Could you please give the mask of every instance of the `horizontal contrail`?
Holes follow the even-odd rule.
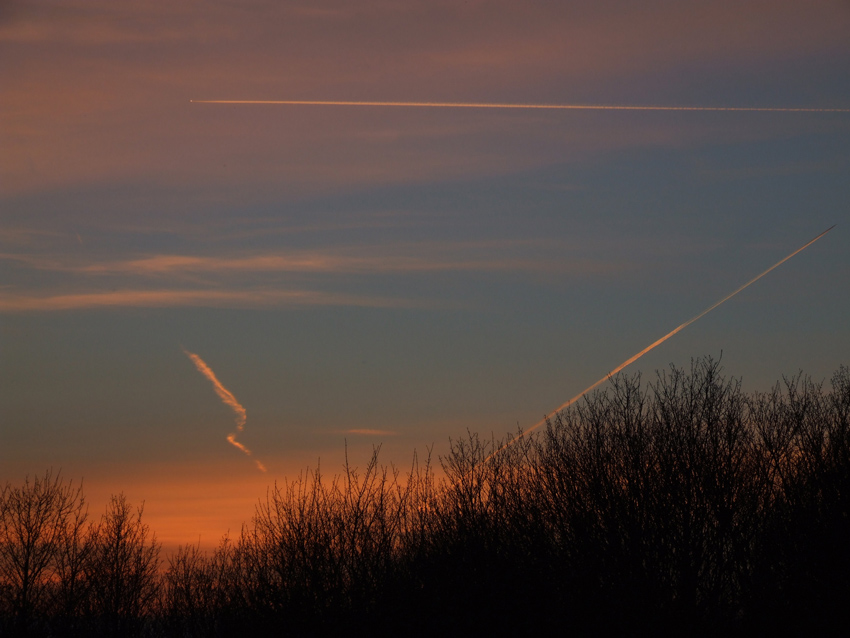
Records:
[[[184,349],[182,350],[194,364],[198,371],[203,375],[211,382],[216,393],[225,405],[229,406],[233,410],[236,415],[236,425],[237,433],[231,433],[226,437],[228,442],[248,456],[252,456],[251,451],[245,446],[236,440],[236,434],[243,431],[247,419],[246,410],[229,390],[223,386],[209,366],[197,355]],[[255,464],[261,471],[266,472],[266,468],[260,461],[255,459]]]
[[[532,432],[546,423],[555,415],[580,399],[585,395],[664,342],[717,307],[733,297],[802,251],[832,230],[835,224],[772,266],[713,304],[692,318],[677,327],[642,350],[626,360],[603,377],[581,392],[558,407],[534,425],[523,431],[520,436],[515,438],[490,454],[485,462],[509,446],[519,438]]]
[[[542,104],[502,103],[452,102],[414,102],[392,101],[340,101],[318,100],[190,100],[191,103],[210,104],[251,105],[331,106],[392,107],[479,109],[519,109],[617,111],[716,111],[749,112],[781,112],[828,113],[850,113],[850,108],[743,107],[693,106],[631,105]]]

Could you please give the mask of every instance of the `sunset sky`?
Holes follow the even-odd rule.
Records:
[[[248,520],[267,487],[317,465],[330,477],[348,460],[361,467],[379,443],[382,461],[407,469],[414,452],[441,454],[468,429],[489,436],[528,427],[616,366],[831,226],[832,233],[627,368],[651,381],[657,369],[712,355],[750,391],[767,390],[782,376],[803,370],[820,382],[850,360],[850,3],[845,0],[512,2],[460,1],[26,2],[0,2],[0,484],[52,469],[83,483],[96,517],[113,491],[145,504],[145,518],[164,543],[213,543]],[[204,104],[190,100],[287,100],[834,109],[830,112],[461,109],[416,107]],[[237,432],[239,414],[188,352],[197,356],[245,413],[244,430]],[[250,459],[226,439],[231,433],[254,454]]]

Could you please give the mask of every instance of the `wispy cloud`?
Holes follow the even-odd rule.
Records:
[[[0,292],[0,312],[59,311],[117,307],[232,307],[313,306],[349,306],[399,308],[426,307],[434,305],[430,302],[374,296],[301,290],[269,290],[246,291],[226,290],[134,290],[54,295],[31,295]]]
[[[47,237],[56,237],[60,233],[47,231],[31,228],[20,227],[18,228],[0,228],[0,242],[5,244],[20,245],[29,245],[40,239]],[[0,259],[7,258],[14,258],[19,257],[14,255],[5,255],[0,252]]]
[[[42,256],[23,253],[0,253],[0,261],[10,261],[38,270],[61,272],[72,271],[76,269],[66,261],[59,258]]]
[[[444,271],[487,272],[609,272],[617,267],[613,261],[566,259],[562,255],[569,247],[545,241],[501,240],[499,241],[409,243],[375,246],[344,247],[332,250],[303,250],[279,251],[239,256],[216,257],[179,254],[152,254],[133,259],[82,262],[76,258],[65,259],[26,254],[0,253],[0,260],[11,260],[39,270],[96,275],[175,276],[180,274],[281,272],[335,274],[429,273]],[[558,251],[558,258],[546,257],[545,251]],[[533,257],[524,256],[530,252],[534,253]]]
[[[25,287],[13,283],[0,294],[0,311],[49,311],[117,307],[252,307],[325,305],[397,308],[446,307],[445,301],[399,297],[396,293],[351,292],[351,276],[359,277],[375,291],[380,277],[396,275],[409,276],[448,273],[492,274],[522,273],[530,277],[602,275],[622,270],[626,265],[618,259],[582,258],[578,247],[569,248],[562,243],[542,240],[482,240],[465,242],[423,242],[341,247],[324,250],[284,250],[220,256],[176,254],[153,254],[124,259],[92,258],[84,251],[49,254],[6,251],[0,253],[0,262],[16,263],[15,273],[24,273]],[[300,275],[297,284],[291,277],[286,281],[274,274]]]
[[[337,431],[341,434],[347,434],[361,436],[395,436],[399,433],[393,431],[376,429],[349,429]]]
[[[443,271],[493,271],[542,270],[551,265],[538,260],[524,259],[490,259],[430,258],[423,256],[348,256],[317,253],[302,253],[290,255],[259,255],[242,258],[219,258],[172,255],[156,255],[137,260],[96,264],[79,268],[81,272],[98,273],[171,274],[181,272],[283,272],[348,273],[428,272]]]

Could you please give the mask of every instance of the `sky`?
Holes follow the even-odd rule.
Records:
[[[327,477],[364,463],[379,444],[381,461],[406,471],[415,452],[436,458],[469,431],[499,437],[529,426],[630,357],[836,223],[835,230],[626,369],[650,382],[660,370],[711,355],[752,393],[802,370],[825,385],[838,366],[850,364],[850,218],[850,3],[845,0],[510,2],[489,1],[229,2],[78,1],[28,2],[3,0],[0,11],[0,482],[16,483],[50,469],[83,484],[94,518],[113,492],[145,504],[145,519],[167,548],[191,541],[213,546],[224,532],[236,533],[268,489],[318,465]],[[835,109],[831,111],[743,111],[472,109],[372,106],[207,104],[199,100],[278,100]]]

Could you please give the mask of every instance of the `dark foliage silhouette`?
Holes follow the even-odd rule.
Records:
[[[438,463],[443,475],[438,480],[430,455],[405,471],[379,465],[377,449],[363,469],[346,464],[341,475],[328,479],[317,469],[270,489],[248,525],[209,554],[189,544],[160,562],[158,544],[142,521],[142,510],[131,507],[122,496],[114,497],[100,523],[88,523],[80,491],[51,476],[2,489],[0,534],[0,630],[5,635],[69,635],[232,636],[254,631],[279,635],[403,635],[511,633],[553,630],[576,633],[749,635],[790,630],[823,633],[848,619],[850,580],[850,370],[840,367],[827,390],[802,374],[788,378],[767,393],[744,394],[739,380],[725,378],[717,361],[693,361],[689,370],[672,367],[644,385],[639,376],[613,378],[608,386],[562,412],[539,433],[499,440],[466,433]]]

